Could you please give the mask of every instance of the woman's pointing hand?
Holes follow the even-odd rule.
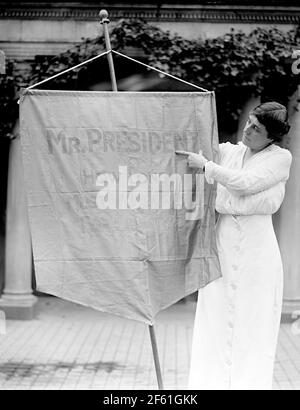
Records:
[[[199,154],[197,154],[192,152],[184,151],[176,151],[174,152],[178,155],[183,155],[187,157],[187,163],[190,168],[198,168],[203,169],[203,168],[208,160],[202,155],[202,151],[200,149]]]

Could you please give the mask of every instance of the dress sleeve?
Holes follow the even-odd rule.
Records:
[[[217,161],[218,164],[222,164],[226,155],[230,155],[231,150],[235,147],[235,145],[230,143],[231,142],[227,142],[223,143],[220,143],[219,146],[219,153]],[[209,177],[207,172],[206,175],[206,179],[209,184],[213,184],[214,183],[214,179]]]
[[[234,145],[229,142],[225,142],[227,143],[220,143],[219,146],[219,163],[222,163],[224,158],[230,151]]]
[[[205,165],[205,176],[208,183],[215,181],[227,188],[232,194],[239,195],[251,195],[265,190],[277,184],[282,181],[286,181],[289,177],[289,173],[292,157],[289,151],[282,149],[280,152],[274,153],[263,161],[258,165],[249,169],[235,170],[218,165],[212,161],[208,161]]]
[[[285,193],[285,182],[281,182],[264,191],[249,195],[239,195],[241,196],[232,195],[230,201],[231,208],[233,213],[237,215],[250,215],[269,214],[273,214],[278,211],[283,201]]]

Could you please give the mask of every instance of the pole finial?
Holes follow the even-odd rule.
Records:
[[[108,14],[107,10],[103,9],[99,11],[100,22],[101,24],[105,23],[109,23],[111,21],[108,18]]]

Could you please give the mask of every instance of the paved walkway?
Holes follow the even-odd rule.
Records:
[[[7,321],[7,331],[5,335],[0,335],[0,390],[19,389],[73,389],[127,389],[157,389],[149,334],[147,326],[137,322],[102,313],[52,297],[39,297],[36,320],[28,321]],[[156,333],[165,388],[170,389],[186,389],[193,323],[196,302],[190,301],[177,304],[158,315]],[[280,334],[274,378],[274,389],[300,389],[300,322],[292,328],[292,324],[282,324]]]

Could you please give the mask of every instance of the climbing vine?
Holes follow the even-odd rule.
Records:
[[[216,92],[219,128],[234,132],[243,105],[252,96],[260,96],[264,99],[273,98],[285,103],[296,88],[300,78],[291,71],[293,49],[300,49],[300,28],[285,32],[276,28],[256,28],[248,34],[233,30],[219,37],[193,40],[187,39],[140,20],[128,20],[122,19],[111,28],[111,41],[113,49],[121,51],[130,47],[140,49],[146,63],[195,84]],[[96,55],[104,50],[103,35],[93,39],[85,39],[68,51],[57,56],[36,60],[26,70],[18,68],[18,64],[9,61],[7,65],[7,75],[0,78],[0,109],[1,113],[0,132],[2,136],[10,136],[18,114],[17,101],[21,88],[37,82]],[[46,88],[67,89],[77,89],[78,72],[74,70],[48,83]]]

